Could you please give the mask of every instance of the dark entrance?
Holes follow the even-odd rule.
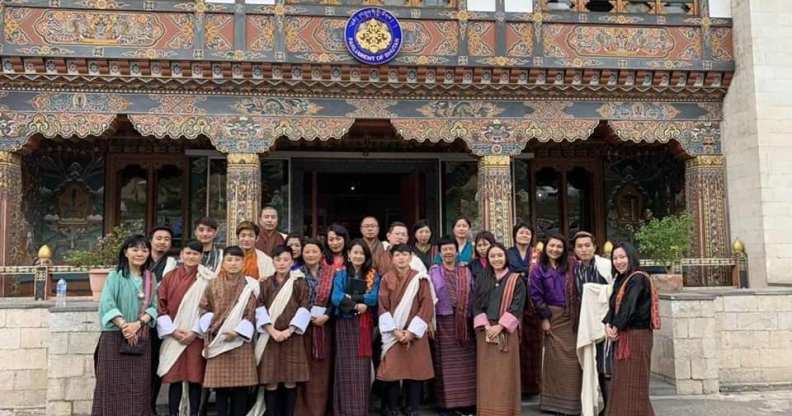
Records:
[[[385,237],[387,224],[396,221],[404,222],[410,227],[419,219],[427,219],[434,230],[439,223],[438,197],[439,193],[437,161],[433,160],[297,159],[292,159],[292,230],[302,230],[304,235],[318,236],[323,234],[327,226],[333,223],[339,223],[347,227],[353,238],[360,236],[359,223],[364,216],[372,215],[379,219],[382,239]]]

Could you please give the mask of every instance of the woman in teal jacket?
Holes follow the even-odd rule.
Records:
[[[92,412],[93,416],[147,416],[151,414],[150,398],[151,356],[149,329],[155,326],[157,315],[156,282],[148,269],[150,242],[142,235],[133,235],[125,240],[120,250],[117,268],[109,273],[100,297],[99,314],[101,333],[95,354],[96,384]]]

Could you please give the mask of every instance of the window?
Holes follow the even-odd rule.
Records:
[[[496,11],[496,7],[495,0],[468,0],[467,5],[468,10],[473,11],[492,12]]]
[[[709,5],[710,17],[717,18],[730,18],[732,17],[730,0],[710,0]]]
[[[510,12],[529,13],[533,11],[533,0],[505,0],[505,11]]]
[[[659,14],[668,15],[680,14],[683,15],[698,15],[700,0],[542,0],[544,9],[550,11],[604,12],[625,13]]]

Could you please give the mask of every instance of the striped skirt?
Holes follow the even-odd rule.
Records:
[[[312,350],[313,346],[313,340],[312,327],[310,327],[303,337],[305,342],[305,347],[308,360],[310,374],[308,382],[298,385],[298,396],[295,414],[302,416],[325,416],[328,412],[328,404],[330,396],[331,384],[333,372],[333,359],[334,355],[332,322],[325,323],[325,335],[324,339],[325,345],[326,358],[322,359],[314,358]]]
[[[554,412],[569,415],[577,415],[581,413],[582,370],[579,363],[576,352],[576,336],[571,319],[562,307],[550,306],[552,313],[550,334],[545,336],[540,407],[541,411]]]
[[[333,415],[338,416],[369,416],[369,397],[371,385],[372,369],[372,362],[370,357],[359,357],[358,353],[359,337],[359,324],[357,318],[351,319],[336,319],[335,334],[335,366],[333,392]]]
[[[506,336],[506,346],[505,351],[501,351],[501,347],[497,344],[487,343],[485,331],[479,329],[476,333],[477,355],[477,416],[519,416],[521,412],[521,404],[519,335],[516,333]]]
[[[453,315],[436,317],[437,329],[432,349],[433,361],[435,372],[434,389],[438,407],[445,409],[450,409],[474,406],[476,397],[476,376],[475,367],[470,364],[476,360],[476,350],[474,341],[470,340],[463,346],[459,344],[456,335],[455,317]]]
[[[93,397],[92,416],[149,416],[151,412],[151,355],[150,338],[146,338],[143,355],[124,355],[119,352],[121,346],[127,342],[120,331],[103,331],[100,336],[96,351],[94,355],[95,363],[96,383]]]
[[[613,359],[613,371],[608,398],[607,416],[655,416],[649,397],[649,388],[651,361],[651,352],[653,344],[653,331],[648,329],[622,331],[619,336],[629,338],[630,356],[623,360]],[[618,340],[614,348],[618,347]]]
[[[541,322],[531,308],[526,307],[521,326],[520,360],[522,392],[528,394],[535,395],[540,393],[542,360],[542,355],[543,333],[541,327]]]

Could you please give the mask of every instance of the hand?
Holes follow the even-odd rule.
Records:
[[[401,342],[407,344],[409,343],[416,339],[416,335],[411,332],[406,330],[404,331],[403,332],[403,342]]]
[[[121,330],[125,338],[129,340],[131,338],[135,337],[137,333],[141,326],[141,323],[138,321],[134,321],[132,322],[128,322],[125,327]]]
[[[314,326],[324,326],[326,322],[327,323],[329,319],[329,315],[320,315],[322,316],[314,317],[310,320]]]
[[[238,334],[237,333],[233,331],[229,331],[224,334],[226,337],[226,341],[233,341],[237,338]]]
[[[367,310],[368,306],[365,304],[359,303],[355,305],[355,309],[358,315],[364,314]]]
[[[276,329],[275,333],[274,337],[273,337],[275,341],[279,343],[283,342],[289,338],[288,330],[282,331],[277,331]]]
[[[543,331],[547,334],[551,333],[551,325],[549,320],[545,319],[541,321],[541,326]]]
[[[197,338],[197,334],[193,333],[194,332],[184,330],[182,338],[178,341],[183,345],[189,345]]]
[[[494,340],[501,333],[503,328],[500,324],[496,324],[496,325],[488,327],[486,331],[486,335],[488,339]]]
[[[614,340],[614,341],[618,339],[618,329],[609,324],[607,325],[606,326],[606,334],[609,339]]]

